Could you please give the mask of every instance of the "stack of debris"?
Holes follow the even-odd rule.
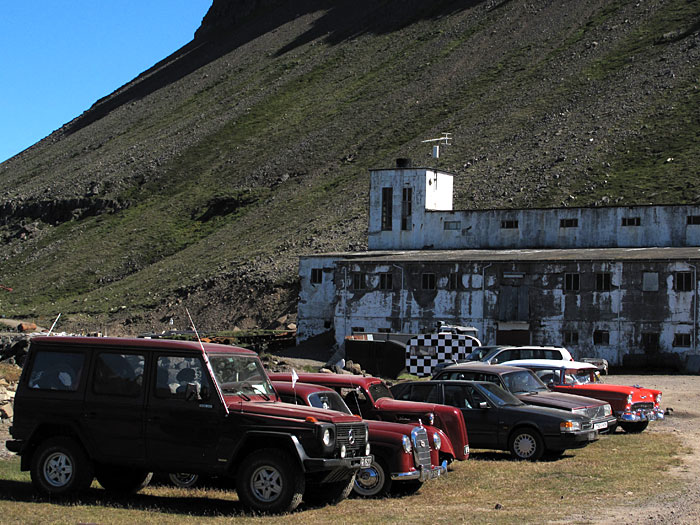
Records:
[[[7,362],[10,364],[15,364],[22,367],[27,355],[29,344],[29,337],[25,336],[9,337],[3,336],[0,340],[0,362]]]
[[[13,403],[17,385],[15,383],[11,383],[0,377],[0,420],[8,419],[12,419],[13,415]]]

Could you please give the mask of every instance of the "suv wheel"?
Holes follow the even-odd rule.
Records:
[[[66,437],[58,437],[44,441],[38,446],[32,457],[31,466],[31,479],[36,489],[43,494],[49,496],[69,496],[88,489],[93,479],[93,472],[87,457],[80,446],[73,439]]]
[[[305,479],[299,467],[291,463],[288,458],[281,450],[273,449],[262,449],[251,454],[245,458],[241,464],[237,478],[237,490],[239,498],[245,507],[252,510],[267,513],[281,513],[293,511],[300,503],[304,492],[305,484]]]
[[[630,433],[640,433],[646,429],[648,425],[648,421],[643,421],[641,422],[621,422],[620,425],[625,432]]]
[[[384,463],[375,458],[370,467],[359,470],[356,476],[353,490],[356,495],[369,498],[374,497],[381,497],[390,491],[392,485],[392,481],[388,473],[388,471]]]
[[[108,491],[120,493],[135,493],[147,486],[152,478],[152,473],[146,472],[141,470],[121,467],[100,465],[96,467],[95,477],[102,487]]]
[[[190,473],[170,473],[168,476],[170,483],[177,487],[182,488],[190,488],[195,487],[198,483],[199,479],[199,475]]]
[[[534,461],[539,459],[542,455],[544,451],[543,441],[538,431],[528,428],[521,428],[514,431],[510,439],[509,444],[510,451],[517,459]]]

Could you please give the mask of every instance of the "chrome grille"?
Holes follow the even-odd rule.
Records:
[[[347,452],[347,456],[352,457],[364,455],[366,442],[366,424],[362,423],[340,423],[336,425],[337,433],[336,444],[338,450],[341,445],[345,445]]]
[[[411,433],[411,438],[413,449],[414,460],[416,469],[427,468],[429,469],[431,465],[430,450],[430,443],[426,429],[423,427],[415,427]]]
[[[641,403],[636,403],[632,404],[631,409],[631,411],[644,410],[651,410],[655,407],[653,402],[639,402]]]

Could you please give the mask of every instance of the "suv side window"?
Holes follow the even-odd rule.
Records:
[[[101,395],[107,395],[131,397],[138,397],[142,395],[145,360],[145,355],[112,353],[104,352],[98,354],[95,361],[93,381],[93,393]]]
[[[207,391],[211,391],[210,383],[201,360],[197,357],[167,356],[159,356],[157,362],[156,397],[171,399],[184,399],[188,384],[194,385],[200,398],[202,390]]]
[[[83,353],[55,352],[40,351],[36,354],[29,377],[28,387],[32,389],[49,390],[57,390],[73,392],[77,391],[84,365],[85,357]]]

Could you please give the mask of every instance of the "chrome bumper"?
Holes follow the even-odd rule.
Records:
[[[390,478],[394,481],[407,481],[418,480],[422,482],[442,476],[447,475],[447,465],[445,461],[443,464],[438,466],[432,466],[427,468],[423,467],[416,471],[392,473]]]
[[[633,422],[652,421],[664,419],[664,411],[660,408],[653,408],[655,409],[641,410],[630,412],[625,412],[619,415],[618,418],[621,422]]]

